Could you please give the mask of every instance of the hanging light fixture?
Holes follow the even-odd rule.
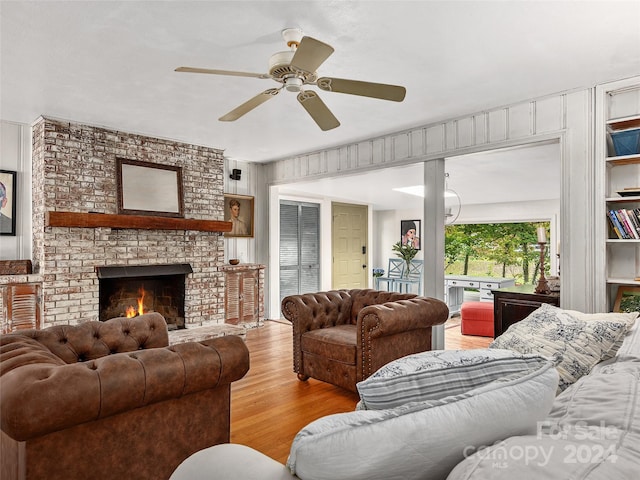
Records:
[[[453,224],[459,217],[461,210],[461,201],[460,197],[456,191],[449,188],[448,183],[449,174],[445,172],[445,188],[444,192],[445,208],[445,225]],[[392,188],[392,190],[424,198],[425,196],[424,189],[424,185],[413,185],[415,186]]]
[[[461,209],[461,201],[460,197],[456,191],[452,189],[450,189],[448,185],[449,173],[445,173],[445,189],[444,193],[445,199],[445,225],[449,225],[455,223],[460,215]]]

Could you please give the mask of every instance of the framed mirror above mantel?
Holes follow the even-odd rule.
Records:
[[[138,215],[147,215],[180,218],[184,216],[183,203],[182,167],[121,158],[116,158],[117,169],[118,209],[119,214]]]

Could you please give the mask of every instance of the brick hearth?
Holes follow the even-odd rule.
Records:
[[[43,308],[42,328],[57,324],[72,324],[98,319],[99,297],[96,267],[108,265],[150,265],[172,263],[189,263],[194,271],[186,277],[185,322],[187,327],[224,324],[224,275],[220,270],[224,260],[224,240],[219,232],[98,228],[45,227],[45,213],[51,211],[117,214],[116,157],[182,167],[185,218],[223,221],[223,150],[165,140],[48,118],[40,118],[33,128],[33,188],[34,272],[42,278]]]

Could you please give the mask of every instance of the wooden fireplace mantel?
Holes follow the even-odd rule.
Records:
[[[232,222],[211,220],[177,218],[171,217],[136,215],[128,215],[93,213],[48,211],[45,218],[45,227],[70,227],[93,228],[105,227],[117,229],[153,229],[176,230],[187,230],[213,232],[231,232]]]

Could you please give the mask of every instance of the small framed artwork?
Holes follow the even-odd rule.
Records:
[[[419,251],[421,248],[421,220],[401,220],[401,241],[402,245],[410,245]]]
[[[615,312],[640,312],[640,287],[634,286],[619,286],[613,310]]]
[[[254,237],[254,197],[244,195],[224,194],[224,201],[225,207],[224,220],[232,223],[232,231],[224,233],[225,237]]]
[[[16,194],[17,188],[17,171],[0,170],[0,235],[16,236],[16,220],[17,198]]]
[[[173,217],[183,217],[183,198],[182,171],[181,167],[156,164],[148,162],[117,158],[118,213],[122,214]]]

